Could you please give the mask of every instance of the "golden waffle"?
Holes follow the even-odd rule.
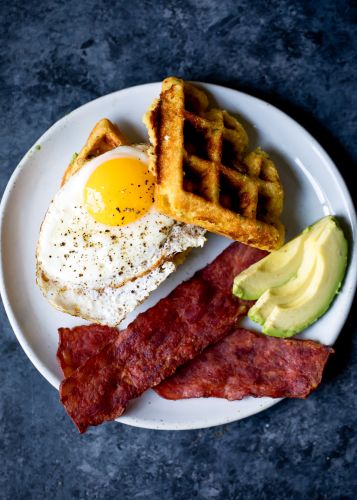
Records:
[[[253,246],[270,251],[280,247],[284,240],[284,227],[279,221],[283,205],[283,191],[276,168],[265,152],[258,150],[246,155],[248,140],[246,132],[240,123],[226,111],[214,108],[208,110],[208,98],[205,93],[192,85],[171,76],[163,81],[160,99],[155,101],[144,117],[144,121],[148,129],[151,143],[150,161],[157,176],[157,181],[155,197],[158,210],[175,219],[196,225]]]
[[[84,146],[78,155],[74,157],[72,161],[67,168],[62,179],[61,186],[87,162],[92,159],[121,145],[128,145],[129,143],[117,126],[113,124],[110,120],[103,118],[93,128]]]

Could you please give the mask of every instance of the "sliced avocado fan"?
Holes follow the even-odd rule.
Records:
[[[315,321],[326,312],[340,287],[346,270],[347,260],[347,242],[341,229],[333,217],[328,216],[306,229],[302,234],[280,249],[258,262],[261,266],[257,270],[258,285],[254,285],[254,279],[255,273],[241,276],[256,265],[250,267],[235,279],[233,293],[244,298],[248,296],[252,297],[252,289],[257,299],[257,290],[259,290],[259,298],[248,314],[251,319],[263,326],[263,333],[271,336],[284,337],[289,337],[301,331]]]
[[[276,287],[288,282],[291,278],[295,276],[301,264],[303,257],[304,244],[307,238],[317,236],[325,229],[326,222],[325,218],[308,227],[298,236],[283,246],[278,250],[273,252],[266,257],[247,268],[234,279],[233,288],[233,294],[238,297],[245,300],[256,300],[269,288]]]

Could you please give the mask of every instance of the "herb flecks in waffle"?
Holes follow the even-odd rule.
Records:
[[[161,97],[154,102],[143,119],[148,129],[151,143],[150,161],[157,177],[155,197],[158,210],[178,220],[199,226],[211,231],[259,248],[271,251],[280,247],[284,240],[284,228],[279,219],[283,206],[283,190],[275,165],[266,153],[259,149],[247,154],[248,138],[243,126],[227,111],[216,108],[209,108],[209,97],[200,89],[179,79],[171,77],[163,80]]]

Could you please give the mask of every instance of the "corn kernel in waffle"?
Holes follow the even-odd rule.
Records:
[[[160,99],[155,100],[143,119],[148,129],[151,143],[150,161],[157,177],[155,196],[158,210],[180,221],[196,225],[255,247],[271,251],[280,247],[284,240],[284,228],[279,219],[283,206],[283,191],[279,176],[274,164],[264,152],[259,149],[247,154],[248,138],[243,126],[226,111],[215,108],[210,109],[207,95],[195,86],[176,78],[170,77],[163,81]]]

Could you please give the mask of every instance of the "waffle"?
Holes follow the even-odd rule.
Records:
[[[78,155],[73,158],[66,170],[62,179],[61,186],[87,162],[92,159],[121,145],[127,145],[129,143],[117,126],[114,125],[110,120],[103,118],[93,128],[85,144]]]
[[[196,225],[255,247],[271,251],[280,247],[284,240],[284,226],[278,221],[283,207],[283,191],[276,168],[268,155],[259,149],[247,155],[248,138],[243,126],[226,111],[215,108],[209,109],[209,100],[204,92],[190,84],[171,76],[163,81],[160,99],[156,99],[144,117],[152,146],[150,150],[150,161],[157,177],[155,198],[158,210],[177,220]]]

